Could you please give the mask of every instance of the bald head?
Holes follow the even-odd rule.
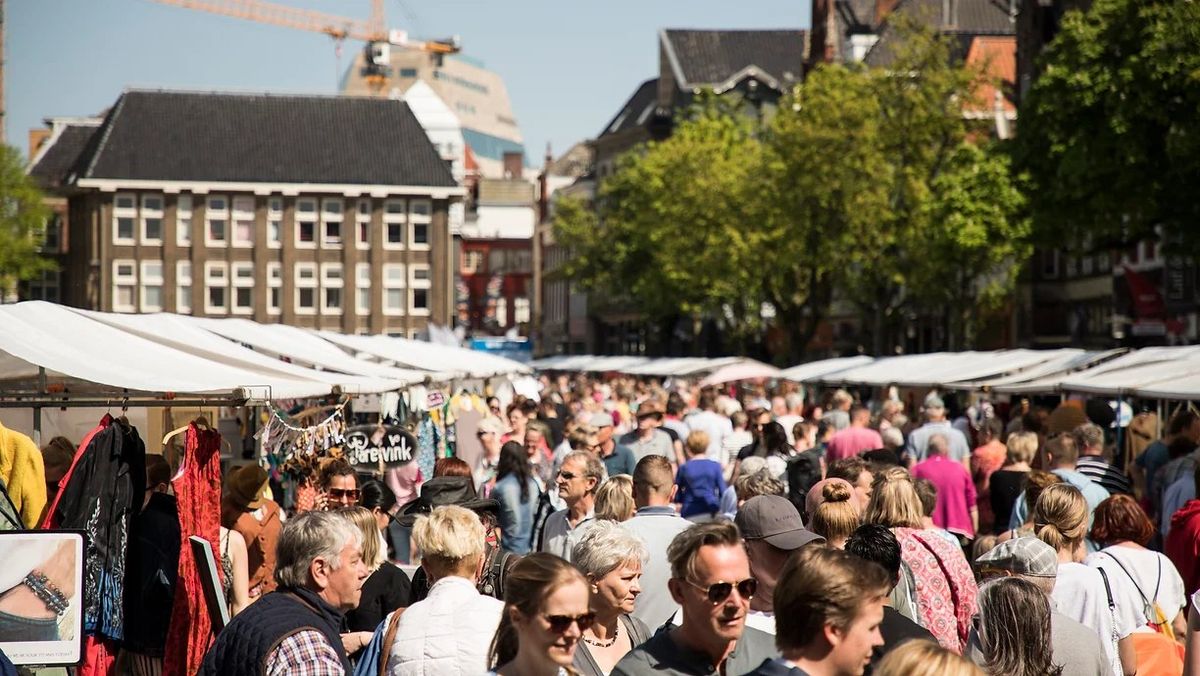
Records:
[[[930,455],[937,455],[946,456],[949,452],[949,442],[946,436],[939,434],[930,435],[928,442],[927,453]]]
[[[633,476],[633,482],[635,505],[639,508],[647,506],[661,506],[670,504],[675,486],[670,463],[665,457],[658,455],[648,455],[637,463]]]

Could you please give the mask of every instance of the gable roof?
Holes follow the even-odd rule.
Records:
[[[603,136],[642,126],[648,120],[657,104],[657,94],[658,78],[652,78],[641,83],[615,116],[609,121],[601,131],[599,136]]]
[[[986,35],[1009,36],[1015,35],[1015,23],[1010,13],[1008,0],[901,0],[889,16],[904,13],[923,23],[937,27],[940,33],[952,37],[953,57],[957,60],[965,59],[975,36]],[[879,39],[866,56],[865,61],[868,66],[887,67],[894,63],[897,37],[894,31],[889,30],[889,22],[885,20],[879,30]]]
[[[132,90],[124,93],[113,107],[77,167],[79,179],[100,179],[453,187],[455,180],[406,103],[388,99],[347,97]]]
[[[807,30],[713,30],[665,29],[660,32],[660,42],[665,50],[679,88],[689,90],[695,87],[705,86],[721,89],[731,78],[753,66],[777,82],[802,79],[806,51]]]
[[[66,124],[56,131],[35,156],[29,169],[29,173],[42,187],[54,187],[62,185],[68,174],[75,165],[99,126],[99,121],[92,123],[74,123]]]

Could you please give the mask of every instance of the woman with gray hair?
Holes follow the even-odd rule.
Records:
[[[583,676],[606,676],[626,654],[651,636],[646,624],[629,614],[634,610],[636,597],[640,594],[640,579],[647,552],[642,540],[613,521],[600,520],[590,525],[573,549],[573,562],[586,577],[590,596],[589,611],[595,614],[595,621],[582,635],[582,643],[576,648],[572,666]]]

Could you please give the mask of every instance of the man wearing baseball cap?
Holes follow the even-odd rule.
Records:
[[[619,474],[633,475],[638,460],[632,450],[613,439],[614,427],[612,415],[606,412],[594,413],[589,422],[596,430],[595,445],[589,451],[598,455],[605,467],[607,476],[615,476]]]
[[[806,545],[825,542],[824,538],[806,529],[797,508],[787,499],[777,495],[761,495],[746,501],[738,510],[735,521],[745,543],[752,576],[758,580],[758,591],[751,601],[746,625],[771,634],[775,633],[773,599],[775,585],[790,555]]]
[[[1026,536],[1003,542],[979,558],[976,563],[981,583],[992,578],[1009,576],[1021,578],[1034,584],[1049,597],[1053,591],[1058,571],[1058,558],[1056,550],[1036,537]],[[1051,639],[1054,664],[1063,666],[1062,676],[1111,675],[1113,671],[1105,657],[1105,651],[1096,632],[1055,609],[1054,601],[1051,596]],[[985,660],[976,631],[972,629],[968,642],[966,655],[978,664],[984,664]]]
[[[904,452],[905,464],[910,467],[926,458],[929,439],[936,434],[944,436],[949,443],[949,451],[947,457],[963,464],[969,468],[971,450],[964,434],[952,426],[946,415],[946,407],[943,399],[935,394],[930,394],[924,401],[924,413],[927,422],[910,434]]]

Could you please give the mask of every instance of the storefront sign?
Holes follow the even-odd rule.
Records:
[[[343,450],[345,458],[352,465],[366,469],[377,469],[381,461],[386,468],[398,467],[413,461],[417,450],[417,442],[414,436],[401,427],[368,425],[353,427],[347,430]]]

